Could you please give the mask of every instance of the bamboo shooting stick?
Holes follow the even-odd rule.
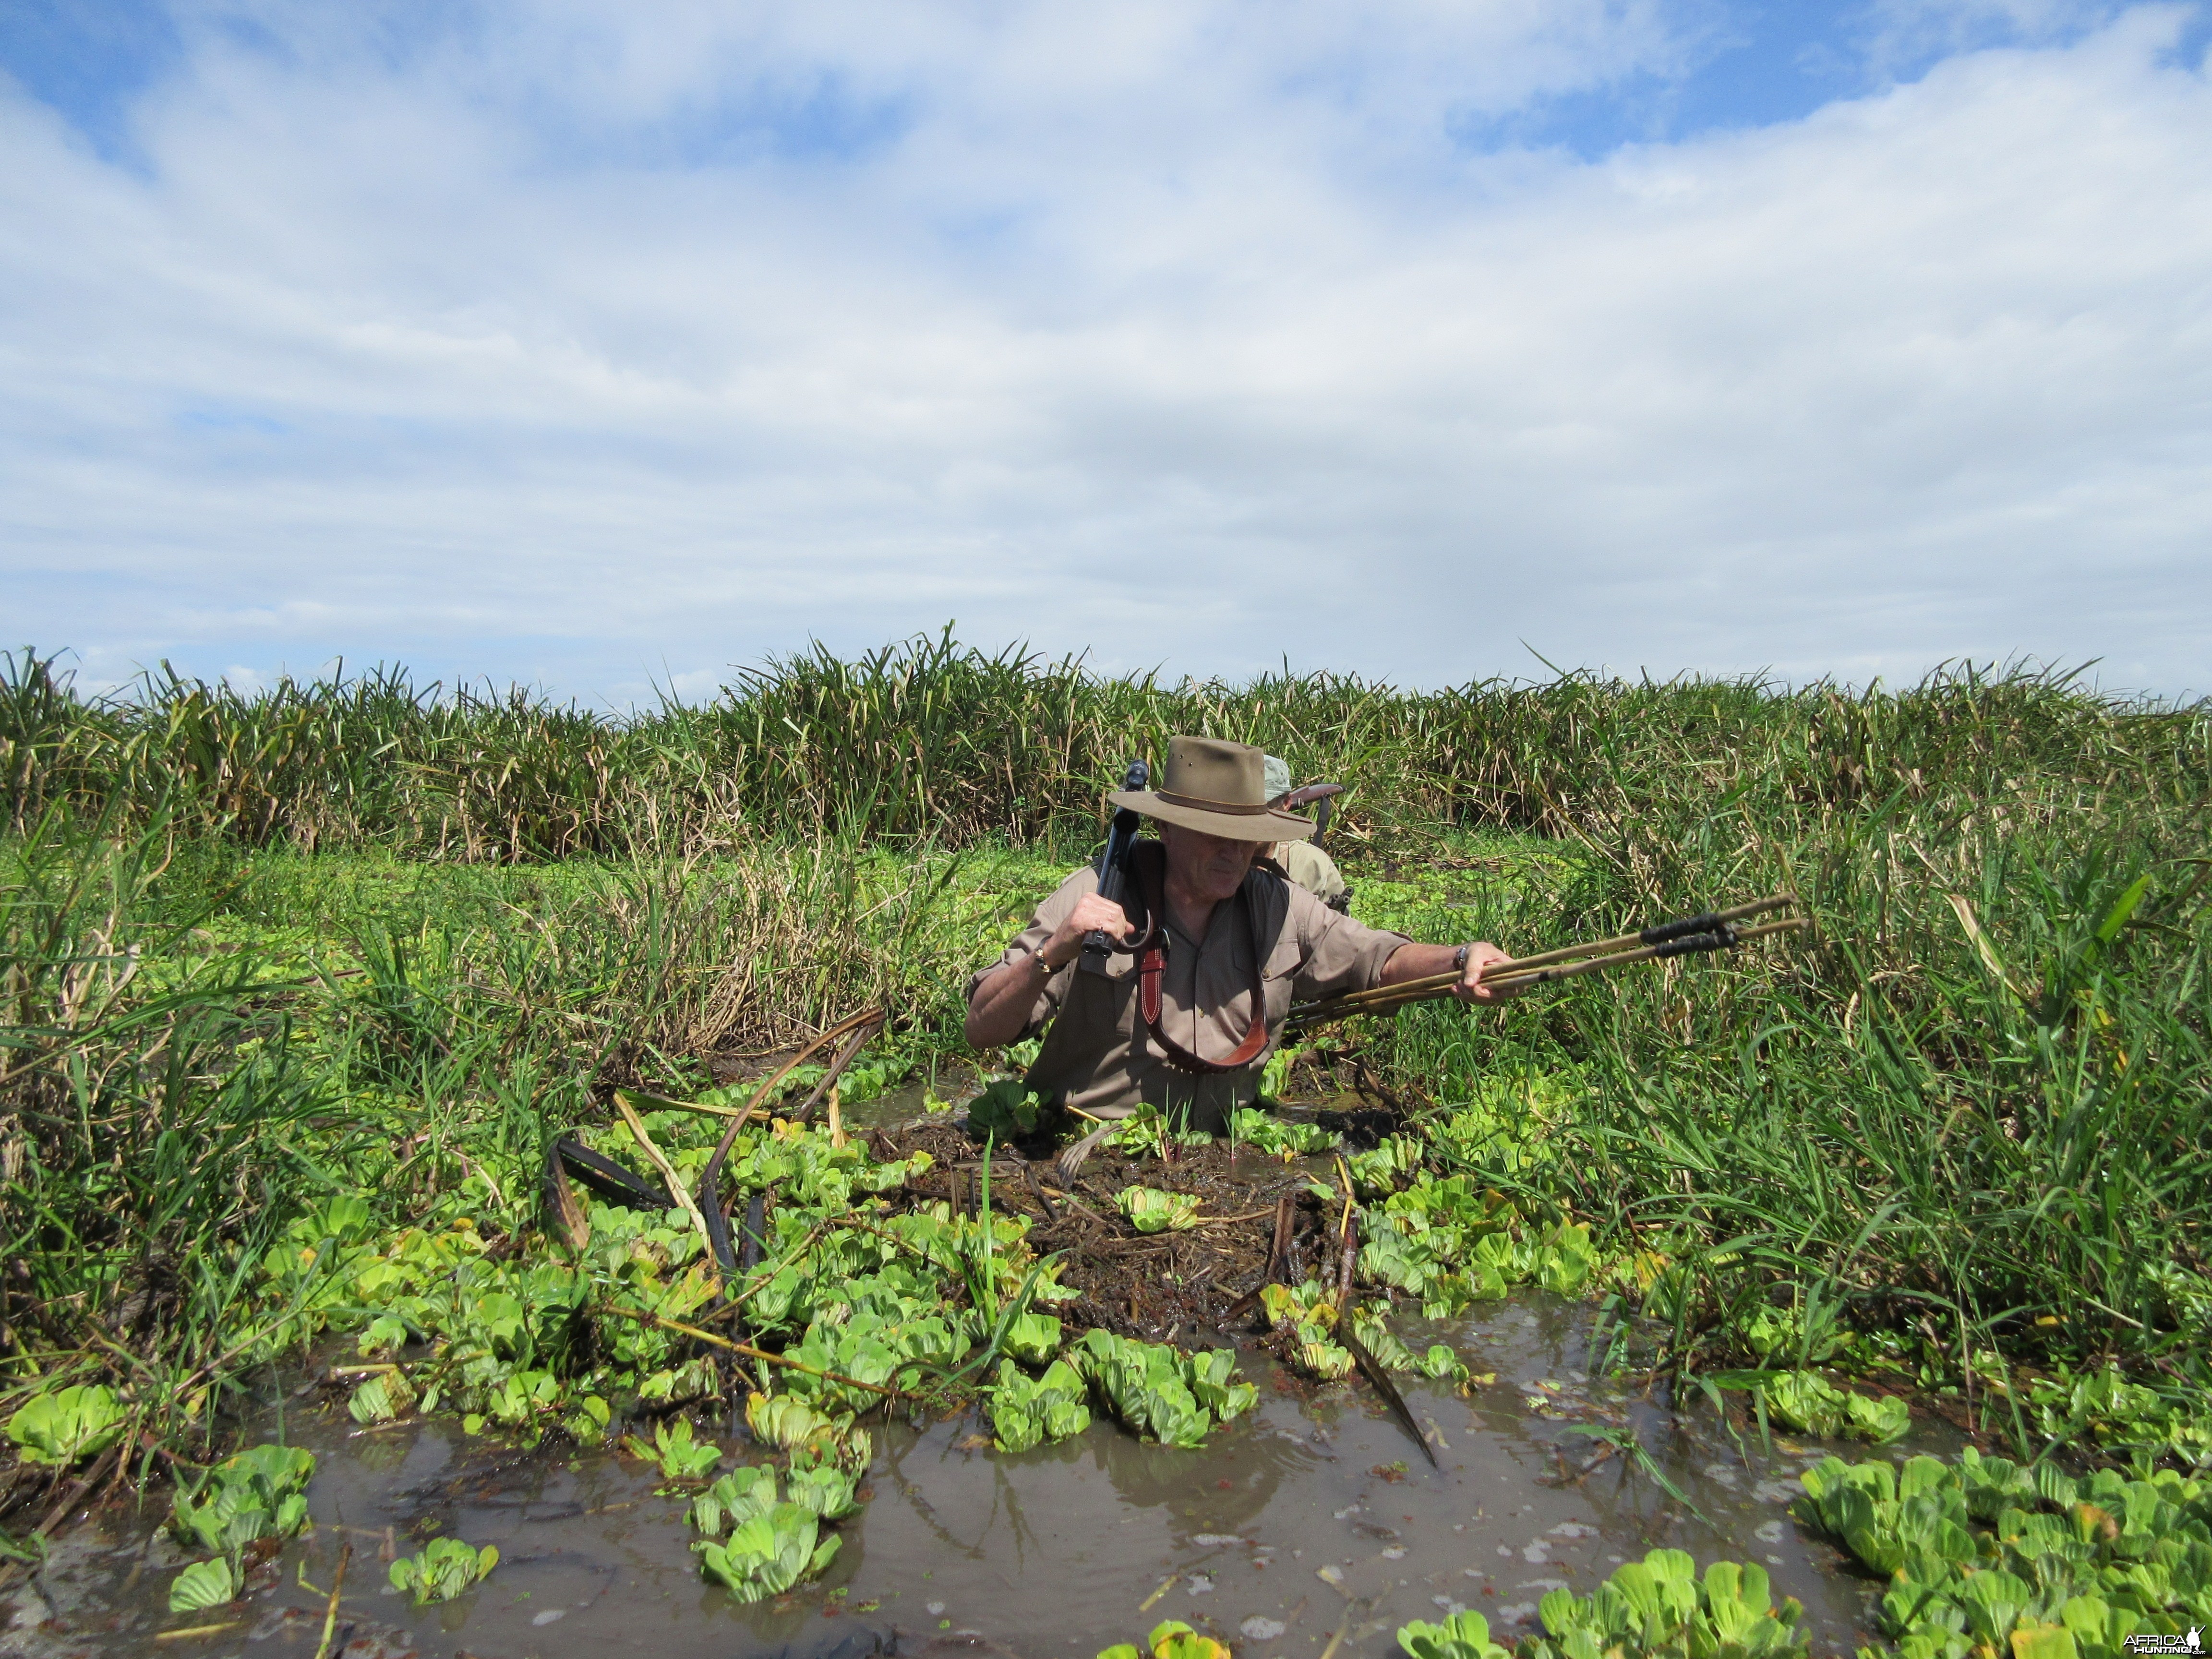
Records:
[[[1524,988],[1570,977],[1675,956],[1728,948],[1749,940],[1811,926],[1801,917],[1741,928],[1735,923],[1795,904],[1795,895],[1782,894],[1722,911],[1659,924],[1636,933],[1566,947],[1498,964],[1482,976],[1482,983],[1499,988]],[[1455,971],[1347,994],[1291,1009],[1287,1025],[1304,1028],[1359,1012],[1389,1012],[1412,1003],[1450,996],[1462,977]]]

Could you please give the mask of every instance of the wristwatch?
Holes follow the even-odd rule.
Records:
[[[1456,949],[1453,963],[1454,970],[1462,975],[1472,948],[1470,945],[1463,944]]]

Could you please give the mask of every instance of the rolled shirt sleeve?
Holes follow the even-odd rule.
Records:
[[[998,957],[969,975],[964,998],[971,1007],[982,981],[1000,969],[1039,952],[1083,897],[1097,890],[1097,873],[1088,866],[1069,875],[1036,908],[1030,920]],[[1019,1041],[1035,1036],[1058,1013],[1066,1000],[1074,966],[1072,963],[1051,972],[1026,1014]]]
[[[1293,978],[1293,1000],[1302,1004],[1379,985],[1385,965],[1398,949],[1411,942],[1405,935],[1371,927],[1332,909],[1303,887],[1291,885],[1288,921],[1297,929],[1304,957]]]

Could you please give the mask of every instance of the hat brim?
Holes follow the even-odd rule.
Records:
[[[1302,816],[1265,807],[1249,811],[1212,810],[1164,800],[1154,792],[1114,791],[1106,797],[1115,807],[1133,810],[1146,817],[1224,839],[1267,843],[1308,839],[1316,831],[1315,822]]]

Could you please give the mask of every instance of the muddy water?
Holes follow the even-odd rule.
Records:
[[[871,1504],[840,1528],[847,1541],[824,1582],[780,1603],[738,1607],[697,1576],[679,1497],[657,1495],[651,1473],[612,1453],[514,1452],[441,1421],[362,1432],[340,1412],[292,1409],[289,1436],[322,1455],[310,1497],[318,1530],[261,1572],[262,1592],[232,1613],[173,1616],[162,1610],[178,1554],[145,1516],[82,1527],[19,1598],[0,1650],[30,1654],[313,1655],[341,1541],[354,1547],[332,1649],[351,1659],[471,1655],[494,1659],[635,1653],[660,1656],[826,1655],[969,1650],[1087,1656],[1174,1616],[1230,1642],[1240,1656],[1318,1654],[1341,1632],[1340,1655],[1395,1653],[1399,1624],[1462,1606],[1482,1609],[1502,1638],[1534,1629],[1536,1601],[1556,1584],[1586,1591],[1616,1565],[1660,1544],[1761,1561],[1808,1609],[1818,1652],[1850,1651],[1864,1636],[1871,1591],[1786,1516],[1797,1473],[1831,1448],[1797,1439],[1739,1446],[1709,1411],[1678,1420],[1623,1388],[1583,1380],[1589,1308],[1530,1297],[1443,1328],[1406,1328],[1408,1340],[1449,1340],[1486,1382],[1466,1397],[1416,1381],[1407,1396],[1440,1443],[1435,1472],[1360,1384],[1315,1394],[1251,1353],[1244,1367],[1262,1386],[1262,1405],[1196,1453],[1146,1447],[1105,1422],[1076,1441],[1011,1458],[992,1453],[972,1417],[879,1431]],[[390,1540],[410,1551],[436,1532],[499,1546],[502,1559],[487,1584],[455,1603],[417,1611],[384,1587]],[[1703,1519],[1619,1455],[1570,1480],[1597,1449],[1573,1425],[1632,1426]],[[157,1642],[161,1632],[216,1622],[227,1629]]]

